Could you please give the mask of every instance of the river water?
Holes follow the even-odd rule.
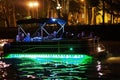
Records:
[[[63,56],[65,57],[61,57],[57,58],[55,56],[50,58],[51,57],[48,57],[49,54],[47,54],[47,57],[45,55],[44,58],[39,57],[42,55],[35,57],[31,57],[33,58],[26,56],[21,58],[20,55],[16,54],[13,58],[13,55],[12,57],[10,56],[6,58],[0,60],[0,80],[120,80],[119,75],[120,77],[119,71],[116,70],[119,70],[120,65],[116,64],[108,64],[107,62],[98,60],[93,58],[93,57],[85,55],[65,55]],[[112,58],[114,57],[110,58],[109,57],[109,62]]]
[[[120,80],[120,61],[120,57],[118,56],[114,56],[108,57],[102,60],[100,60],[91,56],[80,54],[64,54],[66,55],[60,54],[59,55],[53,54],[36,54],[34,53],[30,55],[25,54],[23,55],[15,53],[4,58],[0,58],[0,80]]]

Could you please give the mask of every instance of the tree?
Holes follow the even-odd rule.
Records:
[[[5,22],[5,26],[8,27],[10,27],[11,23],[14,23],[15,22],[14,18],[15,20],[15,15],[14,2],[13,4],[14,0],[13,1],[5,0],[1,0],[0,3],[0,19]],[[11,20],[12,18],[13,20],[14,21]],[[9,4],[8,5],[8,3],[9,3]]]
[[[100,13],[98,13],[100,10],[99,6],[100,2],[100,0],[86,0],[86,3],[88,3],[87,7],[88,11],[88,24],[96,24],[96,16]]]
[[[70,21],[73,25],[76,24],[77,24],[77,18],[79,13],[81,13],[82,7],[81,5],[83,4],[78,0],[70,0],[69,5],[69,13],[73,14],[72,15],[72,17]]]
[[[70,0],[53,0],[49,1],[49,6],[50,4],[48,11],[49,9],[48,14],[51,14],[49,12],[51,11],[49,10],[54,10],[54,12],[56,12],[59,18],[61,18],[67,21],[68,21],[69,8],[69,4]],[[61,8],[59,9],[55,9],[58,7],[58,3],[59,4]]]
[[[120,0],[106,0],[105,2],[107,5],[106,9],[105,9],[107,13],[110,13],[111,15],[111,21],[110,22],[111,24],[114,23],[114,17],[118,17],[116,18],[120,17],[120,5],[119,7]],[[117,20],[117,22],[118,22],[118,21]]]

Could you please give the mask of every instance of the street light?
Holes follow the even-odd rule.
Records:
[[[81,2],[84,2],[84,0],[81,0]]]
[[[39,3],[37,2],[31,2],[27,5],[29,5],[29,7],[38,7],[39,5]]]
[[[28,5],[31,9],[32,11],[31,10],[32,18],[38,17],[38,9],[39,3],[37,2],[29,2]],[[35,10],[36,7],[36,12]]]

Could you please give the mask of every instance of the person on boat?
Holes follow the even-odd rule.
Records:
[[[19,35],[16,35],[16,41],[19,42],[20,42],[20,38]]]
[[[58,37],[57,36],[57,32],[55,30],[53,33],[54,38]]]
[[[27,33],[26,37],[24,38],[24,42],[30,42],[31,40],[30,33]]]
[[[16,40],[17,42],[21,42],[20,35],[21,37],[21,32],[19,32],[16,36]]]
[[[24,33],[21,33],[20,36],[20,41],[22,42],[24,39]]]
[[[93,37],[93,32],[90,32],[89,37],[89,38],[93,38],[94,36]]]
[[[16,41],[18,42],[22,42],[24,39],[24,33],[20,32],[16,35]]]
[[[81,38],[81,33],[78,33],[77,36],[78,39]]]
[[[85,32],[83,30],[81,33],[81,37],[84,38],[85,36]]]

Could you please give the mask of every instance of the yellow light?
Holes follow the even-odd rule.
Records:
[[[39,5],[39,3],[37,2],[29,2],[28,6],[31,7],[38,7]]]
[[[84,2],[84,0],[80,0],[83,2]]]
[[[31,2],[27,5],[29,5],[29,7],[33,7],[33,3]]]
[[[33,5],[37,7],[39,5],[38,2],[34,2]]]

